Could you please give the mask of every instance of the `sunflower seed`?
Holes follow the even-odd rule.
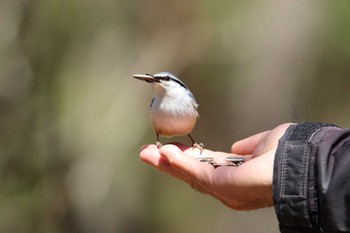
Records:
[[[244,157],[236,156],[229,156],[225,158],[226,162],[231,166],[238,166],[242,164],[244,164],[242,163],[246,160],[245,159]]]
[[[212,165],[216,168],[222,166],[234,166],[236,167],[242,164],[245,160],[245,158],[244,157],[234,156],[229,156],[225,158],[225,163],[219,163],[215,162],[213,157],[198,157],[197,159],[198,161],[207,163]]]
[[[214,158],[212,157],[198,157],[197,159],[198,161],[207,163],[213,165],[214,163]]]

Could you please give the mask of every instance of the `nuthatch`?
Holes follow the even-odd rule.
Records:
[[[156,146],[161,147],[162,145],[159,139],[160,136],[170,137],[177,136],[188,135],[194,148],[199,148],[202,153],[204,145],[196,143],[190,134],[195,125],[197,119],[199,115],[197,111],[198,105],[192,93],[184,83],[172,74],[168,72],[162,72],[154,75],[146,74],[139,74],[133,75],[134,78],[145,81],[153,85],[155,94],[150,105],[150,117],[152,126],[156,134]]]

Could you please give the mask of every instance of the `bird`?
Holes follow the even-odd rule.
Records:
[[[158,148],[162,147],[162,143],[160,141],[160,136],[168,137],[188,135],[191,141],[193,148],[198,148],[201,154],[204,148],[204,143],[197,143],[190,134],[194,127],[199,116],[198,111],[198,105],[196,100],[189,88],[178,78],[174,75],[168,72],[161,72],[153,75],[149,74],[135,74],[133,77],[151,84],[154,89],[154,96],[151,101],[150,108],[150,118],[151,124],[156,135],[156,144]]]

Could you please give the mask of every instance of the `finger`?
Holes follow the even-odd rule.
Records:
[[[189,184],[195,190],[204,194],[208,194],[213,195],[211,191],[209,190],[204,189],[197,181],[190,178],[185,175],[180,171],[176,170],[166,159],[160,156],[158,147],[154,145],[149,145],[141,148],[140,155],[140,159],[148,164],[149,164],[166,173],[176,178]],[[187,149],[184,145],[183,149]]]
[[[266,131],[249,137],[245,139],[235,142],[231,147],[231,152],[235,154],[242,155],[251,155],[257,147],[261,141],[269,132],[270,131]]]
[[[286,130],[291,124],[292,123],[286,123],[281,125],[280,125],[271,130],[268,134],[263,137],[260,144],[257,147],[253,154],[253,157],[255,157],[265,153],[277,147],[279,139],[282,137]]]
[[[142,147],[140,153],[140,159],[146,163],[178,179],[187,183],[191,183],[190,179],[184,175],[180,172],[173,168],[167,160],[160,156],[158,147],[155,145],[148,145]]]
[[[170,163],[172,167],[191,179],[200,183],[206,186],[211,183],[211,178],[212,174],[215,169],[212,165],[205,163],[198,162],[193,156],[187,156],[194,154],[192,148],[186,149],[185,152],[181,151],[180,148],[174,145],[164,145],[160,150],[160,155]]]
[[[172,142],[168,144],[165,145],[174,145],[180,149],[181,151],[190,156],[195,158],[202,157],[210,157],[208,156],[215,157],[220,156],[220,152],[218,153],[216,153],[210,150],[204,149],[202,151],[198,148],[193,148],[195,147],[190,146],[177,142]]]
[[[190,147],[182,145],[180,147],[170,144],[163,146],[160,150],[160,155],[169,162],[172,167],[183,174],[183,175],[189,179],[189,183],[191,187],[198,191],[202,193],[211,195],[216,198],[216,196],[212,189],[211,182],[212,173],[215,169],[212,165],[205,163],[200,162],[195,158],[198,153],[195,148]],[[207,157],[208,150],[205,151],[207,152],[201,154]]]
[[[192,157],[197,158],[209,157],[213,158],[215,162],[220,163],[225,163],[226,161],[226,157],[230,156],[234,156],[237,154],[228,153],[217,151],[212,151],[207,149],[203,149],[201,152],[198,148],[194,148],[177,142],[173,142],[172,145],[176,145],[183,153]],[[245,157],[246,161],[249,160],[249,157]]]

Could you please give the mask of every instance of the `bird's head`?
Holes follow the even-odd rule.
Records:
[[[168,72],[161,72],[153,75],[149,74],[137,74],[132,76],[135,78],[155,85],[155,88],[161,87],[165,89],[167,91],[172,89],[182,87],[180,88],[188,89],[186,85],[179,79],[174,75]]]

